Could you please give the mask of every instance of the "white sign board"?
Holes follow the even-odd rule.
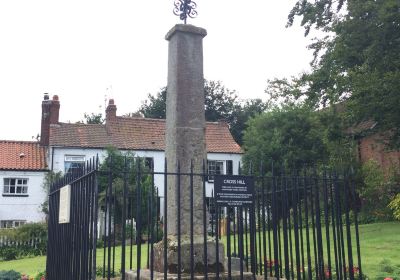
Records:
[[[59,210],[59,222],[60,224],[65,223],[69,223],[70,221],[70,216],[71,196],[71,187],[70,185],[66,185],[60,189],[60,193]]]

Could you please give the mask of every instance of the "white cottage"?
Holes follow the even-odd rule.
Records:
[[[16,227],[29,222],[40,222],[45,220],[45,216],[41,209],[41,205],[45,200],[46,193],[43,188],[43,181],[47,170],[46,166],[45,148],[41,146],[38,142],[14,141],[0,141],[0,182],[1,186],[0,207],[0,228],[7,228]]]
[[[59,121],[60,100],[56,94],[50,101],[49,95],[45,95],[42,105],[41,136],[40,142],[14,141],[0,141],[0,181],[2,189],[2,195],[0,199],[0,228],[16,227],[28,222],[39,222],[45,220],[45,216],[41,211],[41,206],[47,196],[43,188],[43,183],[46,173],[50,171],[65,173],[81,166],[88,160],[98,155],[101,161],[105,158],[107,147],[112,146],[122,151],[129,151],[140,157],[146,158],[146,162],[152,162],[155,172],[164,172],[165,126],[165,119],[151,119],[139,117],[124,117],[116,115],[117,107],[111,98],[106,111],[106,124],[98,124],[64,123]],[[206,187],[206,195],[210,198],[213,187],[213,174],[238,174],[239,164],[241,160],[242,150],[230,134],[228,125],[223,122],[206,122],[206,142],[208,170],[210,174]],[[158,188],[160,197],[163,197],[163,185],[164,179],[162,175],[155,175],[155,184]]]
[[[42,105],[42,113],[41,144],[48,147],[48,163],[50,170],[66,172],[82,165],[87,160],[99,154],[100,160],[105,159],[106,147],[112,146],[120,150],[132,152],[136,155],[145,158],[147,162],[153,162],[155,172],[164,172],[165,124],[165,119],[153,119],[138,117],[124,117],[116,115],[117,109],[113,99],[110,99],[106,112],[106,119],[105,124],[97,124],[63,123],[58,120],[60,105],[58,96],[53,96],[52,101],[46,95]],[[242,153],[240,146],[235,142],[226,123],[222,122],[206,122],[206,145],[209,174],[237,174]],[[163,176],[155,176],[155,184],[159,190],[159,195],[163,197]],[[212,175],[207,184],[207,196],[210,197],[213,187]]]

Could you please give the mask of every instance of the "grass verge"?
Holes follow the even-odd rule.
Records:
[[[375,279],[379,271],[379,264],[382,260],[386,259],[395,265],[400,265],[400,222],[391,222],[387,223],[379,223],[364,225],[360,225],[360,236],[362,263],[363,272],[371,279]],[[33,276],[39,272],[45,270],[46,257],[34,257],[10,261],[0,261],[0,270],[13,270]],[[120,266],[121,247],[115,248],[115,270],[118,271]],[[141,267],[145,267],[147,260],[147,245],[142,245],[142,249]],[[104,253],[104,249],[98,249],[97,254],[97,266],[102,266]],[[133,249],[132,267],[137,267],[136,245]],[[126,267],[130,268],[130,251],[128,248],[126,252],[127,256]]]

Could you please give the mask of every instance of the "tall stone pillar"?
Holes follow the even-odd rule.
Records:
[[[167,33],[166,38],[169,42],[168,74],[166,120],[166,153],[168,172],[175,173],[179,164],[181,173],[190,173],[191,162],[193,163],[194,173],[202,173],[203,162],[206,158],[204,95],[203,59],[202,39],[208,34],[205,29],[189,25],[177,24]],[[177,251],[178,231],[180,232],[181,248],[181,268],[183,273],[190,273],[190,236],[191,232],[190,223],[191,208],[190,201],[190,176],[183,174],[180,178],[180,192],[178,188],[178,176],[168,176],[167,197],[167,239],[156,245],[156,270],[163,271],[163,242],[167,242],[168,273],[176,273],[178,266]],[[204,272],[204,246],[208,249],[207,263],[209,272],[215,271],[217,265],[222,273],[223,270],[224,251],[223,245],[219,243],[219,264],[216,263],[216,242],[208,241],[204,244],[203,219],[203,185],[201,176],[193,176],[193,236],[194,264],[195,272]]]
[[[166,155],[168,167],[168,172],[176,172],[178,161],[181,173],[189,173],[192,160],[195,173],[201,173],[203,161],[206,159],[204,93],[203,58],[202,39],[207,34],[205,29],[189,25],[178,24],[169,31],[165,38],[169,41],[168,76],[166,111]],[[188,235],[190,231],[190,184],[188,176],[181,176],[180,204],[177,195],[177,177],[170,176],[168,182],[168,204],[175,207],[168,207],[168,235],[176,236],[179,221],[182,235]],[[203,192],[201,178],[194,177],[194,235],[199,235],[203,233],[203,210],[202,196]],[[178,220],[178,204],[180,205],[180,217]]]

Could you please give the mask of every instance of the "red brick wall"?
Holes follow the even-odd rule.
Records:
[[[382,136],[376,134],[371,135],[361,139],[358,146],[359,152],[359,157],[362,163],[364,163],[371,159],[375,160],[386,172],[391,166],[400,166],[400,151],[398,150],[390,151],[385,149],[385,145],[382,140]]]

